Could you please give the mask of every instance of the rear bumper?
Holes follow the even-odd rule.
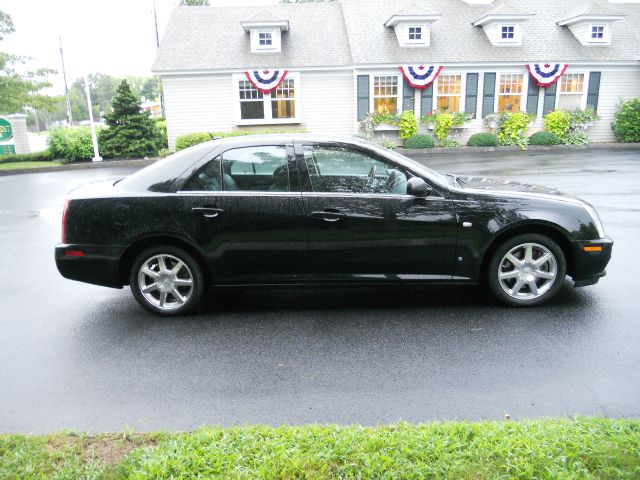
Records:
[[[607,237],[601,239],[586,241],[576,241],[572,242],[574,253],[573,278],[575,283],[575,287],[580,287],[592,285],[598,282],[600,278],[606,275],[606,267],[611,257],[613,244],[613,240]],[[585,247],[601,247],[601,251],[585,251]]]
[[[107,245],[103,246],[75,244],[58,244],[55,249],[55,259],[58,270],[64,278],[114,288],[122,288],[123,284],[120,271],[120,260],[124,251],[124,247]]]

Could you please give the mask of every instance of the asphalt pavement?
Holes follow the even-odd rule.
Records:
[[[640,151],[610,150],[559,152],[424,155],[419,160],[441,171],[498,176],[553,186],[591,202],[599,211],[608,234],[616,241],[607,276],[594,286],[575,290],[568,280],[555,300],[535,309],[513,309],[497,305],[475,287],[388,288],[244,289],[225,291],[207,303],[200,314],[181,318],[157,318],[139,307],[127,289],[115,290],[69,281],[57,274],[52,251],[59,238],[61,209],[65,192],[80,184],[133,172],[127,168],[106,168],[0,177],[0,243],[3,254],[0,270],[0,432],[42,433],[66,428],[93,431],[123,430],[189,430],[204,424],[359,423],[369,425],[403,420],[416,422],[447,419],[500,419],[507,413],[513,418],[584,414],[623,417],[640,415],[640,298],[635,288],[640,267],[640,255],[632,249],[640,237]]]

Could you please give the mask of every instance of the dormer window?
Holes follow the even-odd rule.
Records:
[[[605,27],[602,25],[592,25],[591,28],[591,39],[594,40],[604,40],[604,33]]]
[[[269,47],[273,45],[273,36],[272,32],[260,32],[258,33],[259,45],[261,47]]]
[[[567,27],[575,37],[582,45],[589,46],[602,46],[611,45],[612,39],[612,23],[623,20],[625,15],[611,10],[607,7],[600,3],[594,2],[595,3],[586,4],[572,11],[565,13],[563,19],[557,22],[557,25]]]
[[[501,36],[502,40],[514,40],[515,32],[515,26],[513,25],[502,25],[501,28]]]
[[[399,43],[400,47],[429,47],[431,37],[430,32],[432,24],[440,18],[439,14],[429,12],[415,5],[410,5],[391,16],[385,23],[385,27],[393,28]]]
[[[249,33],[251,53],[272,53],[281,51],[283,33],[289,31],[289,21],[277,18],[267,11],[262,11],[250,19],[240,23],[245,32]]]
[[[421,41],[422,39],[422,26],[409,26],[408,29],[408,36],[409,36],[408,40],[411,42]]]

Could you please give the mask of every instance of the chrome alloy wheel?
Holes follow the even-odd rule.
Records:
[[[151,257],[143,262],[138,272],[138,283],[140,291],[148,303],[162,310],[168,311],[176,309],[185,304],[192,297],[194,286],[194,281],[192,272],[186,264],[178,258],[167,254],[159,254]]]
[[[507,252],[499,263],[497,275],[500,286],[506,294],[515,299],[524,300],[532,300],[541,297],[553,286],[557,276],[557,264],[556,259],[552,252],[544,246],[537,243],[525,243],[516,246]]]

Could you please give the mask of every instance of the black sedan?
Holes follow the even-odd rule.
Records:
[[[547,300],[557,292],[567,274],[573,278],[576,287],[594,284],[603,276],[613,248],[592,205],[549,188],[495,179],[441,174],[392,151],[361,140],[298,135],[268,135],[215,140],[179,152],[124,179],[86,185],[72,192],[64,207],[61,244],[56,247],[55,258],[60,273],[67,278],[115,288],[130,285],[133,294],[142,306],[160,315],[184,314],[196,307],[204,295],[225,286],[279,284],[337,284],[444,283],[486,284],[498,299],[512,306],[533,306]]]

